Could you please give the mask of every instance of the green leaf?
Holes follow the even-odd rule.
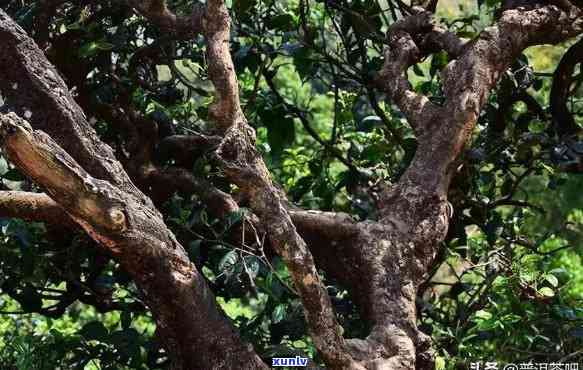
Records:
[[[287,114],[284,108],[280,105],[273,108],[264,107],[260,113],[262,121],[267,129],[267,140],[271,148],[271,153],[275,159],[279,159],[285,148],[291,146],[295,140],[296,133],[294,120],[286,115]]]
[[[311,76],[316,66],[312,54],[312,49],[305,47],[301,47],[296,49],[293,53],[293,58],[294,64],[298,73],[303,81],[310,76]]]
[[[278,304],[272,312],[271,317],[272,323],[276,323],[280,322],[285,318],[286,314],[286,304]]]
[[[449,60],[446,52],[441,52],[436,54],[432,56],[430,68],[430,76],[433,77],[437,74],[437,72],[443,69],[447,64]]]
[[[109,334],[107,328],[101,322],[97,321],[93,321],[84,325],[82,329],[80,330],[79,334],[87,340],[96,340],[101,341],[105,339]]]
[[[110,50],[113,48],[113,44],[102,41],[92,41],[81,46],[78,52],[80,57],[85,58],[90,58],[96,55],[100,52]]]
[[[515,323],[521,321],[522,317],[518,315],[514,314],[510,314],[503,316],[501,320],[502,321],[505,323]]]
[[[545,287],[542,288],[537,291],[543,296],[547,297],[551,297],[555,296],[555,293],[551,288]]]
[[[480,310],[475,313],[475,318],[477,319],[484,320],[488,320],[492,319],[493,315],[492,314],[488,312],[483,310]]]
[[[220,261],[218,265],[219,270],[225,272],[231,271],[235,265],[236,265],[239,260],[239,256],[237,252],[238,251],[232,250],[225,254]]]
[[[244,16],[248,15],[246,13],[257,4],[257,0],[235,0],[234,3],[234,8],[236,12],[239,16]]]
[[[445,370],[446,368],[446,361],[443,357],[437,356],[435,360],[435,370]]]
[[[24,180],[24,176],[22,175],[20,171],[15,168],[14,168],[12,169],[11,169],[2,176],[5,179],[11,181],[22,181]]]
[[[121,326],[123,329],[127,329],[130,328],[132,321],[132,315],[131,311],[127,310],[124,310],[121,314],[120,320],[121,322]]]
[[[282,31],[289,31],[293,30],[296,26],[295,19],[292,15],[288,14],[280,14],[270,19],[267,23],[268,27]]]
[[[559,283],[558,278],[551,274],[547,274],[546,276],[545,274],[545,280],[554,287],[558,287]]]

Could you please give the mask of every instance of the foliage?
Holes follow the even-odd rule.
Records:
[[[419,319],[422,329],[432,336],[439,357],[449,370],[476,360],[553,362],[574,354],[583,346],[583,280],[581,175],[567,171],[574,159],[553,155],[571,139],[558,135],[548,107],[552,73],[567,45],[563,45],[550,54],[539,48],[527,51],[512,67],[491,98],[459,166],[450,195],[455,215],[433,273],[419,293]],[[360,219],[375,219],[375,185],[379,179],[397,180],[417,150],[415,138],[403,115],[374,88],[374,78],[381,65],[385,31],[399,13],[393,1],[352,0],[312,1],[233,0],[232,48],[246,114],[258,133],[258,145],[275,177],[296,205],[313,209],[345,211]],[[0,362],[3,369],[151,369],[164,367],[167,360],[154,335],[154,324],[129,277],[85,235],[47,225],[2,219],[0,258]],[[174,41],[117,1],[69,2],[58,7],[50,24],[48,37],[34,26],[45,10],[41,1],[7,1],[3,6],[37,41],[48,43],[47,54],[90,109],[103,105],[128,104],[157,121],[167,123],[173,132],[187,134],[204,130],[211,93],[206,74],[204,46],[200,40]],[[260,240],[241,240],[242,230],[250,226],[246,210],[214,219],[198,195],[177,193],[160,206],[166,221],[207,279],[223,310],[263,357],[301,353],[317,356],[304,327],[302,308],[284,265]],[[438,10],[448,28],[464,37],[474,37],[494,15],[501,2],[487,0],[458,9],[451,5]],[[449,62],[446,55],[437,54],[408,71],[415,88],[440,103],[439,71]],[[348,293],[333,281],[325,281],[347,337],[361,337],[367,332]],[[202,153],[191,167],[224,191],[232,191],[210,156]],[[0,168],[3,189],[37,189],[2,158]],[[114,148],[124,161],[123,136],[112,123],[100,119],[94,124],[102,138]],[[506,106],[507,90],[532,95],[540,111],[520,102]],[[578,123],[580,76],[570,105]],[[192,2],[169,1],[170,8],[187,14]],[[583,361],[580,354],[569,361]]]

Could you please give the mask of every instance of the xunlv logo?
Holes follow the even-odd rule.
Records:
[[[299,356],[294,357],[296,358],[272,358],[272,366],[276,367],[281,366],[289,366],[306,367],[308,362],[308,358],[304,358]]]

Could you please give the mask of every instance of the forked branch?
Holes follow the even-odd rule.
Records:
[[[230,18],[223,0],[208,0],[207,5],[207,12],[204,23],[204,32],[207,43],[207,54],[209,65],[209,76],[216,89],[215,100],[209,110],[209,115],[220,131],[224,133],[224,138],[216,153],[228,178],[242,189],[250,201],[251,207],[265,227],[274,249],[281,255],[289,270],[295,285],[301,296],[309,330],[316,346],[328,365],[334,368],[358,367],[347,353],[342,335],[342,328],[337,321],[327,292],[322,283],[315,266],[313,258],[304,241],[297,231],[287,210],[285,196],[274,186],[267,168],[255,146],[255,132],[247,123],[240,106],[238,84],[230,51]]]
[[[90,224],[92,228],[102,229],[108,232],[120,232],[127,229],[127,221],[123,209],[123,202],[119,190],[106,181],[93,178],[71,157],[47,135],[40,131],[33,131],[28,123],[13,113],[0,115],[0,138],[2,147],[8,158],[29,176],[42,186],[53,199],[59,199],[59,203],[77,220]]]
[[[165,0],[149,0],[145,1],[137,0],[128,0],[129,4],[139,12],[143,16],[156,25],[161,28],[161,30],[173,33],[179,38],[188,39],[193,37],[202,31],[202,20],[204,9],[203,4],[198,4],[194,7],[191,16],[178,16],[169,10]]]
[[[388,33],[389,46],[385,52],[385,61],[377,81],[380,88],[387,93],[390,99],[396,104],[406,117],[413,128],[417,133],[421,132],[425,123],[439,113],[440,109],[425,96],[414,91],[407,77],[408,68],[420,61],[423,56],[422,52],[414,40],[416,36],[425,34],[433,30],[432,13],[413,8],[418,13],[398,21],[392,25]]]

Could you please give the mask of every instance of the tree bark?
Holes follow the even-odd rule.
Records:
[[[164,224],[162,217],[149,198],[137,189],[115,157],[110,147],[101,142],[59,75],[25,32],[0,9],[0,90],[3,112],[16,112],[1,115],[2,144],[9,158],[26,174],[45,189],[47,193],[78,224],[128,271],[143,294],[144,300],[154,316],[159,334],[168,352],[174,369],[214,368],[239,368],[258,369],[266,367],[250,346],[242,342],[232,325],[217,306],[213,295],[202,276],[190,261],[184,249]],[[30,124],[16,115],[29,118]]]
[[[320,354],[331,369],[433,369],[432,355],[428,338],[416,328],[415,301],[418,289],[435,258],[439,244],[445,239],[452,210],[446,196],[458,157],[470,137],[489,94],[510,64],[529,46],[541,43],[557,43],[582,32],[583,12],[566,0],[557,6],[535,0],[520,8],[505,10],[494,26],[486,28],[476,39],[467,42],[433,24],[431,12],[413,7],[410,15],[394,23],[389,29],[385,63],[375,84],[403,111],[416,135],[419,147],[409,168],[395,185],[385,186],[379,199],[381,221],[356,222],[345,215],[292,209],[283,193],[277,188],[255,146],[255,134],[243,115],[238,94],[238,84],[229,48],[229,14],[223,0],[208,0],[204,9],[197,5],[191,17],[176,18],[168,9],[164,1],[132,2],[138,11],[153,22],[186,38],[201,32],[206,39],[209,76],[215,87],[215,100],[208,113],[220,136],[216,155],[230,181],[240,187],[267,233],[274,250],[284,258],[303,303],[309,331]],[[0,116],[1,144],[12,161],[43,188],[54,203],[41,195],[25,200],[41,204],[47,216],[59,209],[97,241],[128,270],[143,293],[176,369],[211,368],[266,368],[251,348],[243,343],[217,307],[212,293],[149,199],[135,187],[110,148],[99,140],[53,67],[22,30],[0,10],[0,74],[3,112],[16,112]],[[344,339],[316,265],[347,286],[372,329],[366,339]],[[442,72],[445,103],[439,105],[413,90],[405,76],[408,68],[428,54],[444,50],[452,59]],[[190,191],[205,192],[205,199],[216,206],[215,213],[239,207],[228,194],[213,190],[206,192],[196,178],[184,176]],[[4,194],[5,205],[14,200],[15,194]],[[164,173],[150,173],[163,181]],[[27,117],[32,127],[20,117]]]

